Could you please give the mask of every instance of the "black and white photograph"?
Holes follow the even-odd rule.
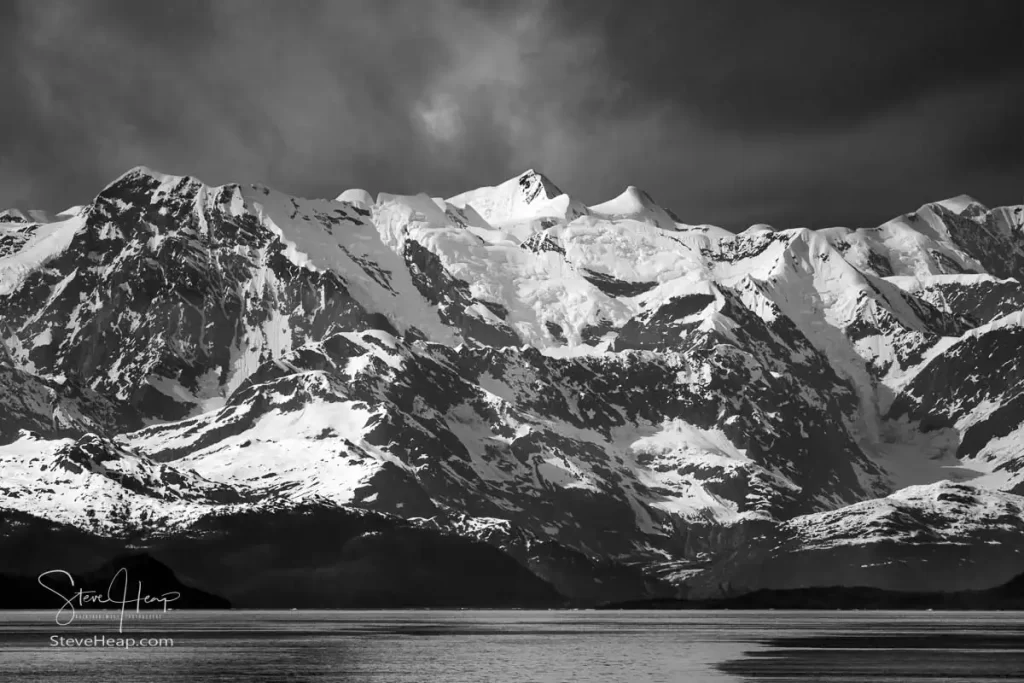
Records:
[[[800,683],[986,683],[1024,679],[1024,1],[1001,0],[0,0],[0,683]]]

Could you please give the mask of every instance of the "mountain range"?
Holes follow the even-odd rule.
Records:
[[[434,580],[457,564],[506,583],[501,604],[555,593],[568,600],[714,599],[758,591],[845,585],[901,591],[966,591],[995,587],[1024,572],[1024,206],[989,209],[967,196],[935,202],[874,228],[781,229],[759,224],[737,234],[709,225],[688,225],[633,185],[610,201],[588,207],[535,171],[446,199],[348,190],[333,200],[296,198],[259,185],[215,186],[138,167],[110,183],[91,203],[56,214],[11,210],[0,213],[0,571],[18,576],[60,561],[86,570],[125,550],[150,552],[190,585],[245,605],[272,585],[296,603],[317,605],[304,580],[375,575],[459,599],[457,587]],[[329,605],[373,603],[351,591]],[[474,605],[493,594],[475,584]]]

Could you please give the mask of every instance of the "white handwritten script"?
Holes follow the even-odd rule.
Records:
[[[56,575],[64,577],[72,590],[75,588],[74,578],[67,571],[59,569],[50,570],[40,574],[37,580],[40,585],[61,598],[64,602],[56,614],[56,623],[61,626],[69,625],[75,620],[76,606],[83,609],[88,607],[105,608],[112,606],[120,606],[119,634],[123,632],[124,615],[127,607],[133,604],[135,613],[139,613],[143,605],[161,604],[164,612],[168,610],[168,605],[181,597],[179,592],[167,592],[158,597],[143,594],[141,581],[137,583],[133,596],[129,598],[129,582],[127,568],[121,568],[116,572],[109,585],[105,594],[97,591],[78,589],[69,595],[57,588],[44,582],[44,578]]]

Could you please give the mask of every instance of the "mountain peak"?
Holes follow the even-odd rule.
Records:
[[[7,209],[9,210],[0,211],[0,223],[21,223],[28,222],[27,217],[22,211],[15,209]]]
[[[624,193],[636,198],[637,200],[648,206],[657,204],[656,203],[649,193],[633,185],[629,185]]]
[[[590,207],[594,212],[612,214],[624,214],[640,210],[653,208],[657,206],[653,199],[648,193],[633,185],[629,185],[625,190],[616,197],[603,203]]]
[[[779,231],[772,226],[761,222],[750,226],[740,234],[745,235],[753,235],[768,232],[774,233]]]
[[[526,202],[530,203],[538,198],[552,199],[565,193],[543,174],[531,168],[518,176],[514,180],[524,193]]]
[[[139,165],[132,168],[127,171],[114,181],[114,184],[121,180],[137,178],[150,178],[162,182],[181,180],[181,177],[168,174],[158,171],[146,166]]]
[[[588,207],[591,214],[610,219],[629,219],[648,223],[664,229],[676,230],[676,221],[664,208],[660,207],[648,193],[634,185],[630,185],[620,194],[616,197],[603,203]]]
[[[41,210],[32,210],[24,211],[17,209],[7,209],[0,212],[0,223],[18,223],[49,222],[45,212]]]
[[[335,201],[344,202],[357,206],[363,209],[368,209],[374,204],[374,200],[366,190],[355,188],[345,190],[345,191],[338,195]]]
[[[446,201],[459,208],[472,207],[488,222],[492,224],[514,221],[529,220],[544,217],[553,217],[568,220],[583,213],[583,205],[573,201],[545,175],[532,168],[498,185],[478,188],[452,197]]]
[[[964,211],[973,206],[984,208],[983,204],[967,194],[962,194],[957,196],[934,202],[932,204],[941,206],[957,214],[963,213]]]
[[[146,187],[155,184],[168,189],[186,183],[199,182],[193,178],[186,176],[176,176],[160,172],[142,165],[133,167],[111,182],[100,192],[100,196],[105,196],[112,190],[117,188],[140,187]]]

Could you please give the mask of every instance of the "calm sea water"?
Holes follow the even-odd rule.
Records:
[[[746,681],[991,681],[1024,680],[1024,616],[1013,613],[783,612],[414,611],[227,611],[223,612],[171,612],[157,620],[134,621],[127,617],[119,634],[117,621],[82,612],[71,625],[57,626],[52,612],[0,612],[0,682],[40,681],[48,683],[168,682],[225,682],[287,681],[401,683],[504,683],[598,681],[661,682]],[[141,647],[53,646],[59,637],[68,642],[97,636],[109,639],[171,638],[174,646]]]

